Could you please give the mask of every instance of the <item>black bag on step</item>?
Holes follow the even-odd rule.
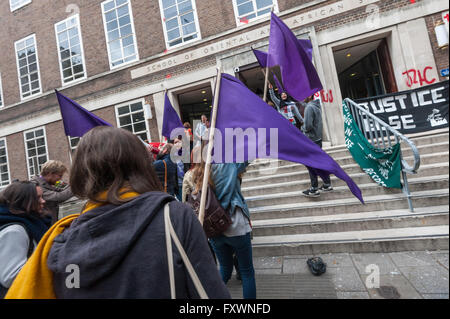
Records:
[[[309,268],[313,275],[318,276],[326,272],[326,265],[320,257],[314,257],[307,260],[307,264]]]

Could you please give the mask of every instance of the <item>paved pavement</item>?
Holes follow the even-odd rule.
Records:
[[[314,298],[329,299],[333,298],[344,299],[449,299],[449,251],[413,251],[410,252],[351,254],[347,253],[319,255],[327,265],[327,272],[319,277],[312,276],[305,261],[311,256],[254,257],[254,263],[257,285],[257,297],[261,299]],[[233,298],[242,299],[242,291],[240,283],[233,276],[228,285]],[[379,288],[377,288],[377,273],[379,273]]]

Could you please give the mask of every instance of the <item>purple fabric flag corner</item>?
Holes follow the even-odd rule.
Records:
[[[278,89],[278,91],[280,94],[285,92],[285,91],[278,78],[275,73],[272,72],[273,78],[274,76],[275,83]]]
[[[266,68],[267,66],[267,53],[262,51],[258,50],[252,48],[252,50],[258,62],[262,68]]]
[[[65,132],[66,135],[72,137],[82,137],[86,133],[93,128],[97,126],[112,126],[111,124],[105,121],[99,117],[88,111],[77,103],[55,90],[56,94],[59,104],[64,126]]]
[[[172,132],[178,128],[183,128],[184,130],[184,127],[178,115],[174,109],[171,103],[167,94],[166,92],[165,96],[164,111],[163,119],[162,132],[162,136],[166,137],[170,141]]]
[[[222,74],[221,87],[220,92],[216,126],[216,137],[214,141],[214,151],[213,158],[215,163],[226,163],[250,161],[259,158],[271,158],[299,163],[316,169],[319,176],[324,176],[328,174],[332,174],[345,181],[354,195],[363,203],[362,193],[356,184],[344,171],[337,162],[274,109],[266,104],[263,100],[247,88],[241,81],[227,74]],[[243,107],[243,101],[245,101],[245,107]]]
[[[272,12],[269,42],[268,63],[269,67],[279,65],[282,73],[282,77],[287,93],[299,101],[303,101],[306,98],[323,89],[320,79],[312,62],[312,47],[309,40],[300,41],[288,27]]]

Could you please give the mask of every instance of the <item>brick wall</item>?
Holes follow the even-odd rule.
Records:
[[[446,80],[446,78],[442,77],[439,71],[446,68],[449,68],[449,48],[448,46],[444,48],[440,49],[438,46],[437,40],[434,28],[435,28],[435,23],[442,20],[442,12],[434,15],[428,16],[425,19],[431,44],[433,50],[433,54],[436,62],[436,66],[438,70],[440,81]]]
[[[8,155],[9,167],[11,179],[28,180],[27,170],[26,157],[25,153],[23,132],[21,132],[8,136],[7,135]]]

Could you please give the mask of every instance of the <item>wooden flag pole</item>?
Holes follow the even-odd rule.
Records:
[[[219,100],[221,81],[222,67],[217,67],[217,77],[215,90],[214,95],[214,100],[211,124],[209,134],[208,146],[203,181],[201,193],[201,197],[199,215],[199,222],[203,225],[205,213],[206,199],[206,195],[207,195],[210,170],[212,159],[212,153],[214,141],[214,135],[215,131]]]
[[[270,54],[270,42],[269,43],[269,49],[267,55],[266,67],[265,74],[264,94],[264,99],[263,97],[264,102],[267,102],[267,97],[269,78],[269,66],[270,58],[269,60]],[[274,10],[274,6],[272,6],[271,11],[272,13]],[[270,40],[270,38],[269,36],[269,42]]]
[[[270,67],[266,66],[265,72],[265,76],[264,93],[264,102],[267,102],[268,82],[269,84],[269,68]],[[268,53],[268,59],[266,60],[269,60],[269,55]],[[264,69],[263,72],[264,74]],[[268,64],[268,61],[267,62]]]

